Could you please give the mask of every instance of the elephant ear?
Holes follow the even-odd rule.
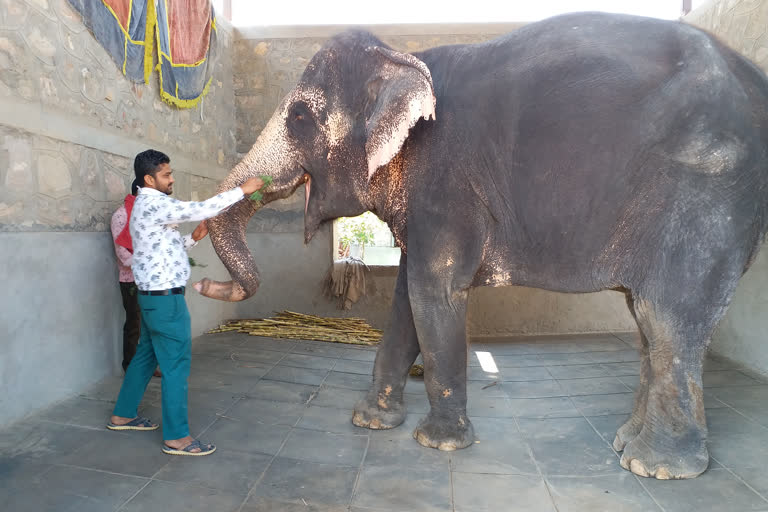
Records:
[[[375,77],[368,82],[369,104],[366,108],[366,152],[368,163],[368,179],[370,179],[378,168],[389,163],[400,150],[408,135],[409,131],[420,118],[435,119],[435,98],[431,74],[425,63],[411,55],[376,46],[366,49],[371,53],[384,58],[384,64]]]

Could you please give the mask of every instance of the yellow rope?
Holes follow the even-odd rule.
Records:
[[[154,40],[157,21],[157,16],[155,8],[154,1],[151,0],[147,2],[148,7],[146,21],[145,34],[144,73],[144,79],[145,83],[148,83],[152,70],[154,51]]]

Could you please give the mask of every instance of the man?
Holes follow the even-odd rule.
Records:
[[[208,234],[205,220],[214,216],[262,187],[264,182],[257,178],[248,179],[242,186],[217,195],[203,202],[183,202],[170,198],[174,181],[168,157],[160,151],[148,150],[136,156],[134,164],[136,179],[134,183],[139,189],[130,220],[130,232],[134,248],[132,268],[138,289],[138,300],[142,321],[140,341],[135,355],[127,370],[113,414],[107,427],[112,430],[153,430],[159,427],[146,419],[137,416],[137,409],[155,367],[158,363],[163,374],[162,386],[163,452],[175,455],[207,455],[215,451],[215,446],[196,440],[189,435],[187,407],[187,379],[190,372],[191,350],[191,330],[189,314],[184,297],[186,283],[190,274],[190,267],[186,251]],[[177,222],[201,221],[192,234],[182,237],[177,229]]]
[[[131,193],[125,197],[124,202],[113,214],[111,221],[111,230],[113,238],[119,276],[119,282],[124,310],[126,315],[126,319],[123,328],[123,352],[122,367],[125,372],[136,351],[140,333],[140,311],[138,306],[137,289],[131,268],[133,248],[128,227],[128,220],[139,188],[133,185]],[[160,377],[161,373],[157,368],[154,373],[154,377]]]
[[[130,237],[125,241],[125,235],[128,225],[128,216],[127,209],[132,207],[135,193],[126,197],[124,203],[112,214],[111,227],[119,275],[119,283],[122,297],[122,301],[126,316],[123,328],[123,353],[122,366],[125,371],[135,353],[140,331],[140,314],[133,274],[130,267],[132,262],[132,251],[130,245]]]

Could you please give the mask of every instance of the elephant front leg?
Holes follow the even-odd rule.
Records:
[[[406,414],[403,392],[409,370],[419,353],[419,348],[408,293],[406,254],[402,254],[390,319],[390,324],[377,351],[373,374],[373,384],[366,397],[355,405],[352,421],[356,426],[374,429],[390,429],[399,425],[404,421]]]
[[[468,290],[453,291],[448,289],[435,293],[432,286],[414,288],[412,282],[411,295],[411,304],[424,364],[425,383],[431,409],[427,417],[422,420],[414,431],[414,438],[424,446],[449,451],[464,448],[472,444],[474,440],[473,427],[466,414],[467,395],[466,378],[467,356],[466,329],[466,314]]]

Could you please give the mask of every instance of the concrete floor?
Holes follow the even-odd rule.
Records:
[[[470,362],[469,415],[475,426],[478,442],[468,449],[447,453],[421,447],[410,437],[415,424],[429,410],[422,379],[411,378],[406,388],[409,416],[404,425],[390,431],[370,431],[350,425],[351,407],[367,390],[376,350],[323,343],[265,339],[239,334],[205,335],[195,341],[190,390],[190,422],[194,434],[218,445],[217,453],[203,458],[166,456],[161,451],[161,431],[114,433],[103,428],[122,380],[114,378],[0,432],[0,509],[7,511],[288,511],[390,511],[395,512],[462,511],[768,511],[768,474],[762,470],[768,455],[768,386],[726,363],[709,360],[705,377],[705,396],[710,432],[711,469],[695,480],[666,482],[639,478],[621,469],[610,442],[632,407],[632,389],[638,381],[638,361],[631,335],[513,339],[473,343]],[[152,379],[139,413],[160,422],[160,380]],[[481,367],[476,352],[490,352],[500,372],[488,373]]]

